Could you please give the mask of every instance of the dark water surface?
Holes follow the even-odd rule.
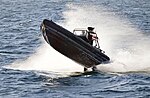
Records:
[[[73,9],[67,6],[75,6],[80,8],[89,6],[96,6],[96,9],[99,10],[98,8],[104,8],[108,13],[112,13],[121,19],[126,19],[130,22],[130,26],[135,27],[139,32],[146,36],[150,36],[150,0],[0,0],[0,82],[0,97],[9,98],[18,98],[22,97],[33,98],[102,98],[150,98],[150,76],[149,71],[141,72],[146,70],[141,70],[136,72],[124,73],[120,73],[110,74],[106,72],[90,73],[84,74],[75,72],[70,75],[66,76],[62,76],[61,73],[57,73],[49,71],[40,71],[33,68],[32,70],[25,70],[9,69],[4,66],[10,65],[14,62],[20,60],[25,60],[31,56],[32,54],[36,53],[36,49],[42,45],[42,36],[39,27],[43,19],[51,19],[56,22],[64,24],[67,19],[64,16],[63,12],[67,12]],[[141,66],[149,66],[150,62],[146,62]],[[145,56],[141,61],[146,59],[150,56]],[[78,13],[80,17],[83,13]],[[147,43],[149,43],[150,41],[148,38]],[[139,63],[138,59],[136,63]]]

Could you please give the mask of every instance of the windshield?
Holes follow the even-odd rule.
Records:
[[[78,36],[86,36],[87,34],[87,30],[74,30],[73,33]]]

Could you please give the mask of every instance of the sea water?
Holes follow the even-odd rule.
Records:
[[[35,98],[35,97],[42,98],[97,98],[101,97],[108,98],[136,98],[143,97],[147,98],[150,97],[150,60],[149,62],[150,54],[149,50],[150,48],[150,1],[148,0],[73,0],[11,0],[1,0],[0,3],[0,57],[0,97],[12,98],[16,97]],[[57,52],[44,41],[42,34],[40,30],[40,25],[43,19],[47,19],[52,20],[62,26],[71,31],[75,28],[86,28],[89,26],[94,26],[100,40],[99,41],[101,48],[111,59],[110,63],[98,65],[98,73],[92,73],[83,74],[83,67]]]

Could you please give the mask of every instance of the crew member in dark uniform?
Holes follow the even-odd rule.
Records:
[[[95,29],[93,27],[89,27],[87,28],[88,30],[87,34],[88,32],[88,40],[90,45],[93,45],[93,39],[94,41],[93,37],[95,37],[92,35],[96,34],[93,30]],[[92,66],[92,70],[95,71],[97,71],[95,70],[97,69],[95,65],[93,68]],[[88,69],[84,67],[84,71],[87,71]]]
[[[92,27],[88,27],[88,36],[89,44],[93,45],[93,35],[91,34],[96,34],[93,30],[95,29]]]

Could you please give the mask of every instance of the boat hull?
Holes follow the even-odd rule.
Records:
[[[101,52],[101,50],[95,48],[86,42],[69,31],[51,21],[45,19],[42,24],[42,29],[44,38],[47,42],[48,43],[56,50],[67,57],[78,63],[87,68],[89,68],[110,60],[108,56]]]

